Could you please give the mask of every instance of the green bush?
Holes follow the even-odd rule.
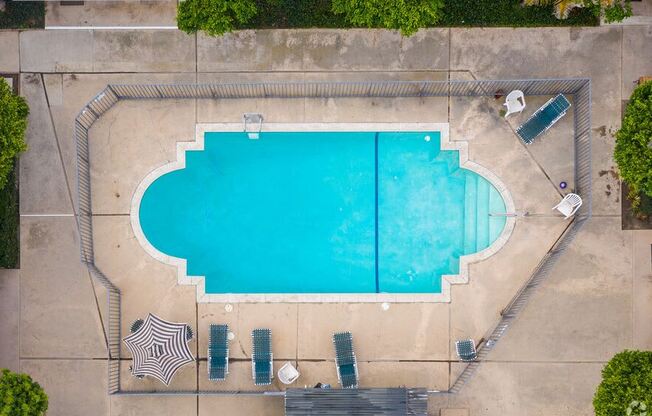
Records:
[[[614,155],[621,177],[628,185],[633,194],[641,192],[652,197],[652,81],[638,86],[632,94],[626,108],[621,128],[616,134],[616,143]]]
[[[26,101],[20,96],[14,95],[6,81],[0,77],[0,190],[7,184],[7,179],[9,174],[14,167],[14,161],[19,154],[28,148],[24,140],[25,133],[27,126],[27,118],[29,111]]]
[[[608,23],[619,22],[623,20],[628,17],[632,17],[632,10],[630,0],[626,0],[623,2],[617,0],[612,5],[604,7],[600,7],[597,11],[598,16],[603,15],[606,22]]]
[[[355,26],[373,28],[400,29],[401,33],[406,36],[414,34],[421,28],[435,25],[440,20],[441,10],[444,5],[444,0],[333,0],[332,5],[334,14],[343,14],[347,22]]]
[[[4,368],[0,377],[0,416],[40,416],[44,415],[48,407],[48,399],[46,394],[39,384],[33,381],[29,375],[14,373]]]
[[[191,34],[201,30],[212,36],[218,36],[230,31],[239,26],[245,24],[255,16],[257,12],[256,4],[254,0],[186,0],[179,3],[177,11],[177,22],[179,29],[187,33]]]
[[[595,416],[625,416],[628,407],[633,406],[633,402],[644,403],[647,408],[652,404],[652,351],[625,351],[615,355],[602,370],[602,381],[598,387],[593,400]]]
[[[45,5],[43,1],[18,1],[6,0],[4,11],[0,11],[0,29],[16,29],[43,28],[45,19]]]

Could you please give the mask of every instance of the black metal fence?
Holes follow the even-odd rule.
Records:
[[[88,131],[99,118],[121,100],[152,99],[203,99],[290,98],[429,97],[483,97],[518,89],[528,96],[538,95],[547,96],[561,93],[572,96],[574,107],[574,149],[575,191],[582,196],[584,203],[572,222],[550,251],[546,254],[525,284],[504,310],[497,325],[483,340],[478,349],[479,360],[469,364],[447,393],[457,393],[474,374],[481,362],[494,347],[526,304],[532,294],[545,278],[584,224],[591,216],[591,85],[589,79],[536,79],[528,80],[426,81],[309,82],[281,82],[194,84],[160,84],[108,85],[83,108],[75,120],[74,137],[77,149],[78,203],[78,223],[80,235],[81,261],[86,264],[91,274],[107,290],[106,335],[108,346],[108,394],[254,394],[275,395],[279,392],[218,392],[214,391],[152,392],[129,392],[121,390],[120,373],[121,328],[120,291],[95,265],[93,242],[93,215],[91,195],[91,170],[89,158]]]

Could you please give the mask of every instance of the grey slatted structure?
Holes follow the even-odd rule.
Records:
[[[124,342],[133,357],[132,372],[133,376],[151,376],[168,385],[177,370],[184,365],[194,361],[194,358],[187,344],[187,324],[175,323],[164,320],[152,314],[149,314],[137,331],[124,338]]]
[[[252,374],[255,385],[270,385],[273,375],[273,357],[271,349],[271,329],[254,329],[252,332],[252,346],[253,350],[252,357]]]
[[[228,359],[229,355],[228,340],[228,326],[211,324],[209,328],[208,364],[209,381],[218,381],[225,380],[228,373]]]
[[[522,90],[526,96],[554,96],[561,93],[572,97],[573,106],[574,190],[582,197],[584,204],[557,242],[543,258],[512,300],[504,309],[495,327],[490,330],[478,347],[478,360],[469,364],[448,392],[456,394],[471,377],[482,361],[506,332],[538,286],[542,282],[592,214],[591,99],[591,80],[586,78],[565,78],[561,79],[544,79],[412,81],[373,80],[369,81],[324,81],[190,84],[109,84],[81,109],[74,122],[73,134],[76,148],[77,176],[77,223],[80,239],[80,257],[92,276],[106,291],[107,300],[105,330],[108,365],[108,394],[149,394],[153,395],[186,394],[270,394],[273,392],[261,392],[199,390],[142,392],[122,389],[120,379],[121,321],[121,292],[95,264],[93,236],[93,212],[91,193],[90,132],[95,122],[120,101],[129,100],[156,100],[189,99],[212,100],[281,98],[314,99],[356,97],[360,98],[437,97],[492,97],[499,91]]]
[[[358,377],[357,360],[353,348],[351,332],[341,332],[333,334],[333,342],[335,347],[336,357],[336,363],[338,379],[343,388],[357,388],[359,376]]]
[[[285,396],[285,416],[335,416],[339,415],[356,416],[372,415],[377,416],[426,416],[428,395],[426,389],[388,388],[358,389],[287,389]]]

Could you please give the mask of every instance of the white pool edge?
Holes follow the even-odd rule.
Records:
[[[439,303],[451,301],[451,285],[469,283],[469,265],[487,258],[499,251],[510,237],[516,221],[514,217],[508,216],[501,235],[487,248],[479,252],[460,257],[460,273],[455,275],[442,275],[441,293],[395,293],[331,294],[300,293],[286,294],[211,294],[205,292],[205,276],[188,276],[186,259],[170,256],[156,249],[147,239],[143,233],[138,215],[142,198],[147,188],[157,179],[166,173],[185,168],[186,164],[186,151],[202,151],[204,147],[204,133],[209,132],[243,132],[243,123],[196,123],[195,141],[187,142],[177,142],[177,159],[153,170],[137,185],[131,200],[130,218],[133,231],[138,241],[147,253],[158,261],[177,267],[178,284],[196,286],[197,303],[227,303],[258,302],[293,303],[377,303],[381,302],[400,303]],[[468,159],[468,143],[464,141],[450,141],[449,123],[263,123],[261,132],[286,131],[367,131],[381,132],[386,131],[440,131],[441,150],[458,150],[460,167],[473,171],[487,179],[499,192],[505,203],[507,213],[514,213],[515,209],[512,197],[505,185],[492,171]]]

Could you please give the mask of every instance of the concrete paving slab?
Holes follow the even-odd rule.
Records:
[[[377,30],[355,30],[309,29],[311,30],[250,30],[234,32],[221,37],[210,37],[199,33],[197,39],[197,67],[200,72],[240,71],[263,71],[378,70],[448,70],[449,29],[432,29],[422,30],[412,37],[408,38],[402,37],[397,31]]]
[[[476,375],[464,388],[459,395],[431,396],[429,402],[429,412],[436,413],[439,408],[470,408],[470,415],[492,415],[519,416],[524,414],[538,416],[557,414],[593,415],[592,399],[599,381],[602,364],[598,363],[501,363],[485,362],[480,367]]]
[[[93,34],[93,72],[195,72],[196,68],[195,43],[195,37],[176,30],[122,30],[118,31],[104,30],[95,30]]]
[[[211,37],[201,33],[197,35],[197,68],[198,72],[245,71],[270,71],[274,70],[285,71],[301,71],[303,64],[303,53],[305,32],[300,30],[244,30],[226,34],[219,37]]]
[[[175,391],[180,391],[184,390],[189,391],[196,390],[198,382],[197,378],[198,365],[197,361],[187,364],[180,368],[176,373],[168,386],[153,377],[146,377],[139,379],[133,376],[130,369],[133,360],[122,360],[120,363],[120,379],[121,389],[125,391],[147,391],[152,392]]]
[[[90,136],[92,202],[95,214],[126,214],[130,212],[133,194],[136,188],[149,172],[177,159],[177,142],[195,141],[195,100],[171,100],[169,101],[125,101],[118,104],[102,117],[95,125]]]
[[[447,122],[448,116],[447,98],[435,97],[423,97],[421,98],[396,98],[392,99],[378,98],[337,98],[309,99],[305,101],[304,117],[307,122],[421,122],[443,123]]]
[[[283,397],[270,397],[248,396],[247,398],[230,396],[199,396],[199,407],[198,416],[211,416],[218,412],[221,414],[230,415],[240,414],[266,416],[284,416],[284,401]]]
[[[352,29],[350,30],[311,30],[305,42],[304,70],[407,70],[422,69],[431,70],[436,69],[445,70],[449,68],[448,56],[449,34],[448,29],[427,29],[419,31],[415,36],[408,38],[402,37],[397,31]]]
[[[121,291],[122,334],[128,334],[131,323],[136,319],[143,318],[150,312],[168,320],[189,324],[193,329],[197,329],[196,318],[196,301],[195,286],[178,285],[176,269],[171,266],[164,265],[145,253],[134,236],[128,216],[94,216],[93,221],[96,265]],[[192,353],[197,354],[196,336],[190,343]],[[122,357],[129,357],[129,353],[122,348]]]
[[[631,232],[633,240],[633,285],[632,289],[633,315],[633,349],[652,350],[652,329],[648,323],[648,318],[652,312],[652,231],[648,230]]]
[[[360,386],[365,388],[386,387],[424,387],[430,390],[446,390],[448,385],[449,373],[449,364],[445,362],[359,362]]]
[[[19,342],[20,336],[19,332],[20,294],[20,283],[19,270],[14,270],[0,269],[0,316],[2,316],[2,320],[0,320],[0,368],[7,368],[13,371],[19,371]]]
[[[69,178],[73,198],[76,205],[76,150],[73,135],[74,120],[85,104],[106,87],[110,83],[154,83],[195,82],[195,75],[181,73],[173,74],[145,74],[129,73],[127,74],[61,74],[62,80],[62,105],[51,105],[50,109],[58,136],[66,172]],[[53,89],[48,88],[48,97],[51,92],[57,95]],[[92,138],[96,127],[92,127],[90,134]],[[44,73],[44,78],[48,79],[49,75]],[[59,74],[50,75],[55,79]]]
[[[146,396],[112,395],[110,398],[111,416],[140,416],[149,415],[166,416],[197,415],[197,398],[193,396]]]
[[[298,351],[299,359],[334,359],[333,332],[352,331],[354,347],[359,361],[395,360],[399,359],[426,360],[439,360],[448,358],[448,340],[449,308],[448,304],[392,304],[388,311],[383,311],[379,304],[299,304],[299,329],[300,333]]]
[[[540,260],[561,234],[568,224],[561,218],[539,217],[518,218],[511,238],[500,251],[488,259],[470,266],[470,282],[465,285],[453,285],[451,294],[450,359],[457,360],[454,343],[458,339],[473,339],[477,342],[495,326],[500,318],[500,313],[528,278]]]
[[[236,334],[240,348],[245,350],[245,357],[251,357],[252,346],[251,333],[255,328],[269,328],[272,332],[272,347],[273,355],[275,360],[292,360],[297,358],[299,329],[298,326],[298,316],[299,304],[258,304],[244,303],[239,305],[238,310],[238,334]]]
[[[644,26],[627,26],[622,28],[623,44],[622,50],[623,54],[622,58],[623,62],[622,67],[622,99],[627,100],[636,86],[635,82],[642,76],[652,76],[652,48],[649,47],[652,40],[652,25]]]
[[[20,66],[22,72],[93,72],[93,32],[89,30],[60,30],[54,31],[34,30],[20,32]]]
[[[469,416],[469,409],[441,409],[440,414],[440,416]]]
[[[176,10],[177,2],[173,0],[158,0],[151,2],[132,2],[114,1],[88,2],[78,5],[63,5],[59,3],[47,2],[46,6],[45,27],[56,26],[176,26]]]
[[[68,416],[109,415],[109,397],[107,393],[107,362],[102,360],[71,360],[49,359],[41,360],[21,359],[20,371],[31,375],[33,379],[43,387],[48,397],[48,416]]]
[[[87,271],[79,259],[79,243],[75,219],[71,217],[21,217],[21,230],[20,347],[21,358],[106,358],[106,345],[95,298]]]
[[[21,79],[21,92],[26,99],[30,108],[26,138],[28,151],[21,155],[19,165],[21,190],[20,195],[20,214],[72,214],[72,207],[55,135],[48,109],[44,87],[40,74],[22,74]]]
[[[620,218],[594,217],[581,231],[569,249],[559,261],[505,337],[504,342],[499,343],[491,355],[491,360],[522,361],[606,361],[619,351],[632,347],[632,259],[632,239],[630,231],[620,231]]]
[[[20,72],[19,51],[19,31],[0,31],[0,72],[12,73],[16,73]]]
[[[63,74],[42,74],[48,103],[51,108],[61,106],[63,103]]]
[[[21,70],[25,72],[118,72],[122,71],[133,72],[196,72],[195,46],[195,38],[179,31],[167,30],[150,30],[146,31],[128,30],[113,31],[109,30],[88,30],[25,31],[20,34],[21,56]]]

